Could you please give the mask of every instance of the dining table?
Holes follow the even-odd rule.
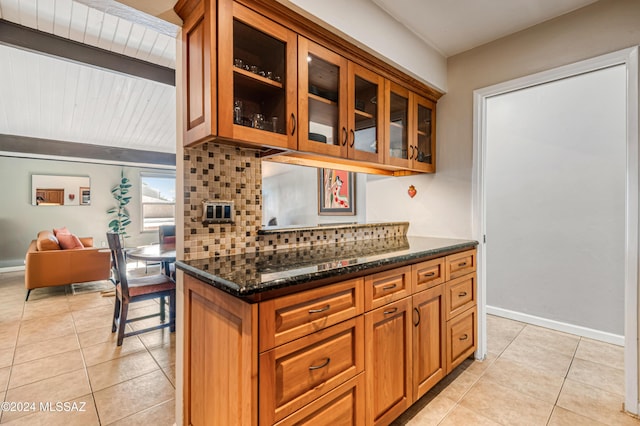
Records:
[[[166,275],[171,276],[171,272],[170,265],[176,261],[176,252],[174,243],[165,243],[163,244],[152,244],[138,247],[127,252],[127,258],[129,259],[150,262],[161,262]]]

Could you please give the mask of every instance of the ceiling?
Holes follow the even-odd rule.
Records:
[[[598,0],[371,0],[419,37],[446,57],[454,55],[511,34],[593,3]]]
[[[125,148],[167,153],[175,153],[175,90],[173,86],[149,80],[7,46],[0,45],[0,63],[9,64],[0,68],[0,135],[5,134],[119,148]],[[6,0],[0,0],[0,19],[168,68],[175,68],[176,44],[174,40],[181,21],[172,10],[176,0]],[[595,2],[594,0],[362,0],[373,2],[446,57],[451,56]]]

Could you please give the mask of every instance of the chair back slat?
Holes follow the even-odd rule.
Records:
[[[122,296],[124,298],[129,298],[129,293],[127,277],[127,267],[123,252],[119,233],[107,232],[107,239],[109,247],[112,253],[112,257],[115,261],[115,267],[121,288]]]

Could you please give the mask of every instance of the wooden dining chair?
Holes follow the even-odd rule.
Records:
[[[118,332],[117,341],[117,346],[121,346],[124,338],[130,336],[167,327],[170,327],[171,332],[175,332],[175,314],[176,284],[170,277],[164,274],[147,275],[143,277],[127,277],[127,270],[119,234],[108,231],[107,236],[109,247],[112,252],[119,281],[116,285],[116,294],[112,327],[112,332]],[[159,313],[133,318],[127,318],[130,303],[152,299],[160,297],[160,309]],[[135,321],[151,318],[160,316],[160,324],[143,329],[125,333],[126,324]],[[165,307],[164,300],[165,296],[169,298],[169,322],[165,323]]]

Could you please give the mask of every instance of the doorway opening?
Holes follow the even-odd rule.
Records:
[[[473,221],[474,237],[482,243],[478,251],[479,343],[477,358],[486,356],[486,323],[487,305],[497,304],[502,311],[496,313],[526,322],[620,344],[624,339],[625,353],[625,407],[630,413],[638,414],[638,271],[638,48],[632,48],[474,91],[474,144]],[[609,297],[610,310],[624,306],[624,316],[620,318],[587,318],[581,315],[578,302],[572,303],[563,298],[545,299],[558,288],[558,283],[545,274],[559,274],[560,270],[545,270],[554,265],[563,265],[557,251],[547,266],[538,261],[550,254],[530,249],[527,243],[547,241],[551,250],[572,248],[577,257],[567,262],[575,265],[581,255],[585,262],[593,262],[594,247],[585,249],[584,241],[571,242],[571,237],[561,234],[574,225],[591,244],[595,239],[608,246],[608,254],[622,258],[615,279],[624,283],[613,295],[605,293],[595,280],[592,287],[603,292],[600,298]],[[513,111],[504,108],[507,95],[522,105],[537,106],[541,115],[537,118],[535,110],[528,111],[533,119],[545,117],[544,98],[550,93],[560,102],[556,89],[569,87],[574,90],[583,83],[589,84],[603,76],[617,80],[622,86],[622,97],[618,97],[618,111],[603,111],[603,118],[608,112],[621,130],[618,136],[623,142],[609,160],[607,167],[597,167],[600,153],[588,151],[598,145],[598,137],[580,135],[582,131],[592,132],[600,126],[590,121],[580,129],[580,115],[565,123],[549,123],[555,118],[548,115],[542,123],[516,116],[505,126],[494,126],[495,119],[506,120]],[[522,269],[517,285],[513,285],[513,270],[492,266],[492,257],[515,252],[513,247],[522,247],[523,260],[514,267]],[[617,222],[618,237],[608,240],[601,232],[598,220]],[[501,289],[499,297],[487,297],[487,272]],[[575,176],[571,171],[572,166],[588,170],[590,161],[596,161],[591,175]],[[516,184],[509,182],[497,191],[493,183],[509,179],[509,175],[527,177]],[[521,293],[533,282],[543,286],[536,298]],[[555,182],[561,178],[578,190],[568,192]],[[523,159],[521,163],[506,161],[507,156],[516,154]],[[579,290],[567,287],[561,290],[580,298]],[[503,295],[510,279],[515,294]],[[518,218],[529,210],[534,214],[522,220],[517,230]],[[585,201],[565,204],[579,193]],[[497,232],[507,219],[512,222],[501,232]],[[604,189],[604,183],[615,186],[615,190]],[[592,148],[585,142],[585,138],[593,140]],[[591,101],[595,106],[599,101],[595,95]],[[598,196],[589,200],[590,192]],[[505,242],[517,246],[505,247]],[[496,248],[491,241],[501,244]]]

